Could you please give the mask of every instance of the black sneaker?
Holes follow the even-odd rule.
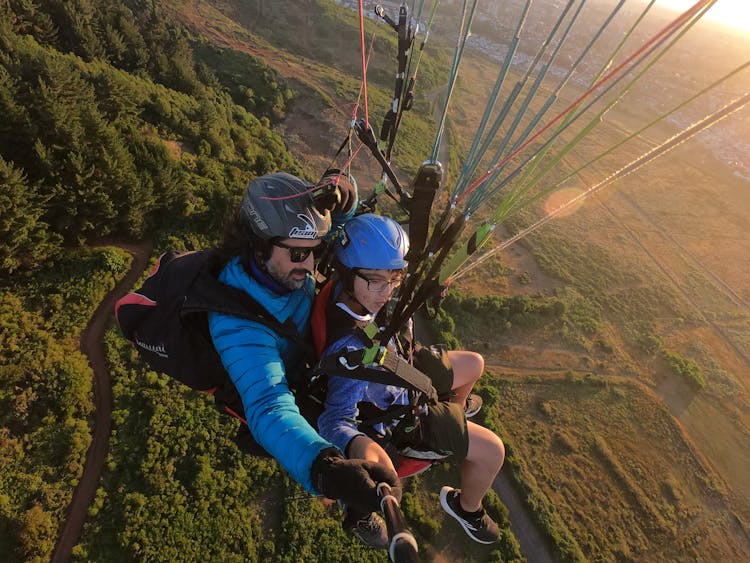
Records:
[[[499,536],[499,526],[491,519],[483,508],[478,513],[467,515],[460,505],[460,489],[455,489],[445,485],[440,492],[440,498],[441,504],[445,511],[459,522],[466,532],[474,541],[484,544],[490,544],[496,542]]]
[[[352,533],[366,545],[376,549],[387,549],[389,544],[386,524],[382,517],[373,512],[355,521],[351,517],[351,512],[345,508],[345,515],[343,525],[346,530]]]
[[[467,419],[472,417],[477,414],[483,405],[483,399],[478,395],[474,394],[470,394],[466,399],[465,408],[465,415]]]

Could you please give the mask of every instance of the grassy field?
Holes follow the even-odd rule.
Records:
[[[511,374],[491,380],[501,394],[495,417],[511,447],[512,457],[510,463],[515,477],[517,459],[525,466],[525,474],[533,477],[531,484],[553,507],[587,559],[654,560],[694,559],[731,560],[737,551],[736,540],[745,532],[727,505],[726,490],[718,483],[660,401],[640,385],[600,377],[566,376],[520,376]]]

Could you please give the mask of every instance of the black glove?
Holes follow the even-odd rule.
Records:
[[[345,215],[351,211],[358,203],[358,191],[356,182],[353,177],[336,169],[328,169],[317,186],[321,188],[314,197],[316,207],[321,211],[328,209],[331,213],[332,217],[340,217]]]
[[[375,462],[357,459],[348,460],[343,458],[336,448],[327,448],[320,453],[313,463],[311,471],[313,485],[320,493],[329,498],[336,499],[361,510],[365,514],[380,510],[380,504],[377,493],[376,487],[378,483],[385,482],[392,488],[392,493],[400,502],[402,491],[400,481],[395,472],[383,465]]]

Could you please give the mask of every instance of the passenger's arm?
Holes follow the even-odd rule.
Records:
[[[367,386],[367,382],[354,379],[336,376],[331,376],[328,381],[328,388],[325,407],[318,420],[318,427],[321,436],[330,441],[343,452],[351,440],[357,436],[364,436],[354,421],[358,415],[357,403],[362,400]]]

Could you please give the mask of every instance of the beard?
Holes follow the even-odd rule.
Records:
[[[297,290],[302,288],[306,281],[306,277],[302,279],[294,279],[292,276],[296,274],[305,274],[305,276],[312,273],[310,271],[304,268],[296,268],[291,270],[284,275],[276,268],[273,262],[270,261],[266,263],[267,271],[272,278],[289,290]]]

